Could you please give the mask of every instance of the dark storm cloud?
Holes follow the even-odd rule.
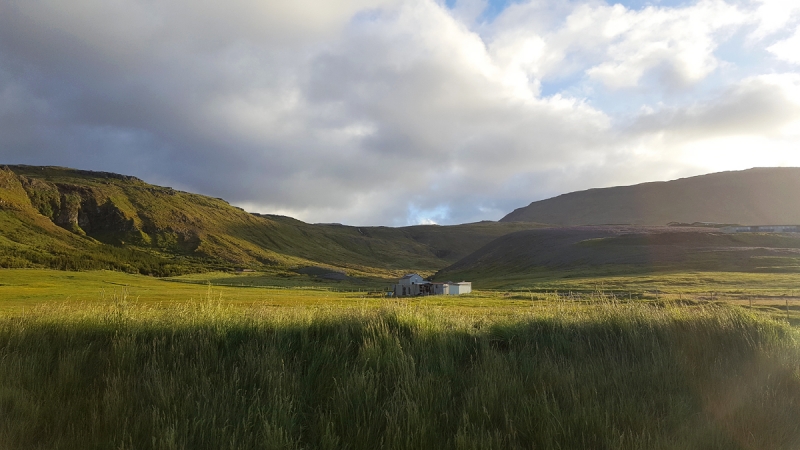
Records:
[[[486,23],[481,0],[458,1],[452,10],[433,0],[259,2],[243,0],[229,2],[81,1],[73,2],[0,0],[0,155],[3,163],[52,164],[133,174],[150,181],[221,197],[252,210],[288,214],[310,221],[401,225],[417,221],[463,222],[497,218],[531,201],[573,189],[666,178],[702,169],[680,157],[680,145],[736,132],[792,142],[798,138],[790,126],[800,115],[793,75],[769,78],[757,73],[731,80],[723,97],[698,91],[699,100],[685,104],[655,105],[675,83],[652,76],[665,67],[689,90],[721,65],[714,53],[722,29],[757,25],[761,36],[769,36],[792,21],[755,23],[736,7],[720,1],[637,11],[596,3],[518,2]],[[604,110],[593,91],[629,104],[628,92],[617,88],[642,84],[662,96],[644,97],[645,113],[627,110],[622,115],[639,117],[628,126]],[[539,91],[543,79],[557,79],[573,77],[561,94],[543,97]]]

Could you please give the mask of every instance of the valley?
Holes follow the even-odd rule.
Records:
[[[304,267],[322,266],[360,276],[395,277],[412,270],[429,274],[460,259],[499,236],[515,231],[540,227],[540,224],[484,222],[444,227],[425,225],[396,228],[347,226],[334,224],[309,224],[284,216],[251,214],[229,204],[223,200],[152,185],[129,176],[52,167],[10,166],[0,171],[0,267],[44,267],[65,270],[107,269],[162,276],[213,270],[266,269],[288,273]]]
[[[739,209],[721,205],[729,214],[720,218],[734,224],[753,225],[755,210],[763,220],[790,220],[796,208],[785,196],[795,179],[793,169],[763,169],[710,175],[671,182],[569,194],[542,202],[567,213],[578,202],[592,202],[592,208],[581,208],[589,225],[557,225],[564,221],[548,215],[539,216],[542,222],[528,222],[519,210],[501,220],[449,226],[365,227],[330,224],[309,224],[286,216],[251,214],[220,199],[155,186],[131,176],[54,167],[8,166],[0,169],[0,268],[48,268],[62,270],[112,270],[164,277],[195,273],[256,271],[262,274],[259,284],[283,286],[308,278],[317,284],[326,280],[349,286],[381,286],[411,271],[440,281],[472,279],[477,288],[511,288],[520,282],[587,274],[596,275],[698,271],[757,273],[797,273],[800,269],[800,240],[797,233],[731,233],[721,225],[698,221],[710,217],[692,210],[695,206],[665,200],[681,193],[687,199],[692,188],[703,188],[711,202],[718,191],[749,191],[752,195],[738,197]],[[614,204],[626,204],[638,211],[631,195],[654,207],[662,203],[660,220],[679,219],[686,222],[679,226],[635,224],[636,218],[615,212]],[[746,205],[762,198],[774,199],[754,207]],[[632,225],[602,225],[603,220],[619,224],[630,218]],[[604,208],[605,215],[591,216],[592,209]],[[596,198],[600,191],[606,200]]]
[[[520,221],[483,222],[450,226],[368,227],[306,223],[288,217],[248,213],[222,200],[152,185],[132,177],[51,167],[11,166],[0,170],[0,401],[0,448],[342,448],[699,448],[796,448],[800,438],[795,418],[800,414],[800,237],[797,233],[733,232],[717,224],[647,225],[559,225]],[[387,297],[391,284],[408,271],[438,280],[472,280],[474,292],[460,296]]]

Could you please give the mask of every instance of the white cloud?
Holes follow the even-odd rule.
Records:
[[[530,30],[527,22],[506,19],[493,44],[497,56],[539,78],[556,77],[579,71],[613,89],[637,86],[642,78],[650,71],[660,71],[664,82],[668,84],[683,84],[696,82],[703,79],[720,64],[713,53],[727,31],[750,20],[741,10],[722,1],[709,1],[681,8],[663,8],[649,7],[639,11],[630,10],[618,4],[611,6],[600,3],[580,4],[563,17],[563,25],[554,29],[535,24]],[[529,9],[535,9],[540,6],[536,3],[529,3]],[[517,10],[509,9],[506,14],[519,14]]]
[[[672,141],[684,141],[688,139],[698,139],[750,135],[780,138],[791,137],[786,134],[787,127],[800,117],[800,74],[771,74],[752,77],[741,80],[715,97],[688,105],[672,108],[663,107],[641,115],[631,130],[638,132],[650,133],[654,132],[667,133]]]
[[[484,0],[460,0],[452,11],[436,0],[356,0],[280,2],[238,1],[222,5],[212,2],[85,1],[76,3],[0,0],[0,154],[4,163],[56,164],[122,172],[227,199],[254,211],[283,213],[314,222],[403,225],[410,222],[448,223],[497,218],[530,201],[576,189],[688,175],[758,161],[788,164],[800,138],[796,75],[763,64],[746,67],[717,54],[734,31],[785,30],[794,22],[779,22],[767,10],[775,5],[703,1],[676,8],[650,7],[636,11],[599,2],[515,1],[491,23],[480,22]],[[790,58],[789,46],[769,39],[754,44],[762,54]],[[739,141],[762,148],[748,157],[743,143],[733,154],[722,152]]]
[[[800,27],[799,27],[792,36],[784,40],[781,40],[766,49],[780,59],[791,63],[800,65]]]
[[[667,108],[642,114],[629,130],[631,136],[638,135],[639,144],[651,152],[651,157],[662,158],[669,164],[677,162],[686,167],[695,167],[694,171],[702,173],[710,168],[714,170],[739,170],[757,166],[800,166],[800,154],[797,150],[797,144],[800,139],[800,74],[774,74],[753,77],[742,80],[713,98],[680,108]]]
[[[676,83],[691,83],[703,79],[719,65],[713,53],[719,42],[717,33],[731,26],[743,23],[746,17],[735,8],[720,1],[704,1],[694,6],[676,11],[664,9],[648,8],[638,12],[622,12],[618,6],[610,16],[604,30],[604,36],[615,40],[608,48],[609,60],[589,69],[588,74],[599,79],[608,86],[614,88],[636,86],[647,71],[663,67],[668,77],[674,77]]]
[[[758,26],[751,34],[752,39],[760,40],[783,30],[788,26],[800,18],[800,3],[790,0],[757,0],[753,2],[758,7],[753,10],[751,14]]]

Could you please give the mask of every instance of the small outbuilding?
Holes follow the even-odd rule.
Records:
[[[431,294],[434,295],[449,295],[449,284],[447,283],[431,283]]]
[[[445,283],[425,281],[419,274],[412,273],[404,276],[394,286],[394,297],[401,297],[431,295],[458,295],[471,293],[471,282],[463,282],[457,283],[449,282]]]
[[[471,293],[471,282],[462,281],[457,283],[449,283],[449,295],[456,295],[467,294]]]

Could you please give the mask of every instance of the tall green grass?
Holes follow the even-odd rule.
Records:
[[[342,309],[232,308],[210,298],[203,302],[164,309],[126,304],[51,307],[0,317],[0,449],[197,449],[348,448],[352,449],[665,448],[800,448],[800,337],[790,327],[732,306],[672,307],[627,304],[572,305],[563,303],[521,309],[512,317],[416,307],[354,308]]]

